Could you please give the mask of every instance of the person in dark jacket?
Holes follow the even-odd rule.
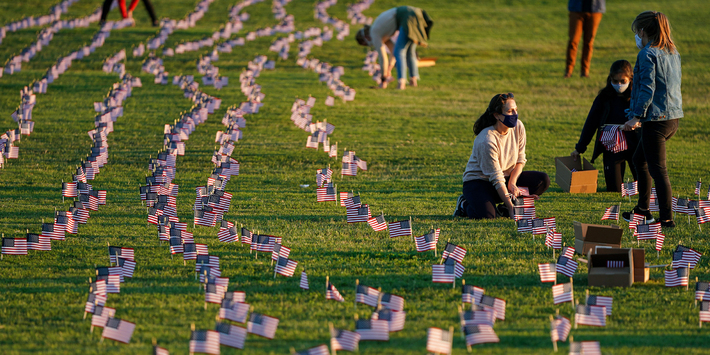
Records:
[[[627,162],[635,181],[636,179],[636,171],[632,161],[633,155],[638,144],[638,139],[635,132],[625,131],[623,133],[627,143],[627,149],[616,153],[609,151],[600,141],[602,129],[605,124],[621,125],[625,124],[627,120],[625,111],[630,107],[631,88],[633,81],[633,70],[631,64],[625,60],[618,60],[612,64],[605,87],[601,89],[593,103],[574,151],[570,155],[576,160],[585,152],[592,139],[597,134],[591,160],[592,164],[599,155],[603,156],[603,167],[607,191],[614,192],[620,192]]]
[[[581,71],[581,77],[589,77],[589,73],[594,41],[599,24],[605,11],[605,0],[569,0],[568,4],[569,18],[569,38],[567,48],[565,78],[570,78],[575,66],[578,44],[583,33],[583,41]]]

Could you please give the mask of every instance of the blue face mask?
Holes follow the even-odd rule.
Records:
[[[518,120],[518,116],[517,114],[511,115],[507,115],[503,114],[504,118],[504,120],[500,122],[502,123],[509,128],[514,128],[516,125]]]

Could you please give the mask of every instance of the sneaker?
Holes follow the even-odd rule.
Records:
[[[666,221],[661,221],[661,227],[664,228],[675,228],[676,226],[675,222],[673,220],[670,220]]]
[[[622,213],[622,217],[626,222],[630,222],[631,220],[631,215],[633,214],[637,214],[644,215],[645,219],[646,219],[646,223],[653,223],[655,220],[649,210],[644,211],[642,210],[637,206],[631,211],[629,212],[624,212]]]
[[[455,210],[453,214],[453,217],[465,217],[466,213],[464,208],[464,204],[466,201],[463,195],[460,195],[457,200]]]

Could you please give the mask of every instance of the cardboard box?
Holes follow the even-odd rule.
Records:
[[[623,233],[623,229],[616,225],[607,226],[581,223],[577,221],[574,221],[575,241],[575,251],[580,254],[587,255],[591,249],[592,253],[597,246],[615,248],[620,248]]]
[[[555,181],[565,192],[574,193],[595,193],[597,190],[597,182],[598,172],[590,162],[583,158],[576,161],[570,156],[560,157],[555,158],[556,166],[556,176]]]
[[[634,248],[630,249],[633,255],[634,275],[634,283],[644,283],[648,281],[650,273],[650,269],[645,261],[645,250],[642,248]],[[616,253],[619,251],[624,251],[629,250],[625,248],[621,249],[610,248],[600,247],[596,247],[594,251],[591,251],[595,254],[601,254]]]
[[[627,287],[632,286],[634,279],[634,264],[633,251],[630,249],[610,248],[598,249],[605,252],[596,254],[588,253],[588,286],[614,287]],[[615,262],[623,262],[624,267],[608,267],[610,261]]]

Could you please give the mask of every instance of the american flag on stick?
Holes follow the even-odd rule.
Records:
[[[573,302],[573,287],[571,282],[569,283],[559,284],[552,286],[553,302],[555,305],[566,302]]]
[[[659,234],[661,230],[661,225],[659,221],[655,223],[647,224],[637,224],[635,229],[634,236],[636,236],[638,241],[639,240],[655,239],[658,234]]]
[[[290,254],[290,248],[283,246],[279,243],[275,243],[273,246],[272,255],[271,259],[274,261],[278,261],[280,257],[281,258],[288,258]]]
[[[389,341],[389,323],[385,320],[357,320],[355,326],[356,331],[360,336],[360,340],[385,341]]]
[[[64,229],[53,224],[49,223],[42,223],[42,230],[41,235],[48,237],[52,240],[58,240],[62,241],[65,240],[65,233]]]
[[[241,230],[241,243],[244,244],[251,244],[252,239],[253,237],[253,233],[246,228],[242,227]]]
[[[124,343],[129,343],[135,328],[135,324],[127,321],[116,318],[109,318],[103,330],[102,337]]]
[[[292,277],[294,273],[297,266],[298,262],[295,261],[288,258],[283,257],[279,257],[275,267],[275,273],[287,277]]]
[[[32,233],[27,233],[26,236],[27,246],[27,250],[32,250],[47,251],[51,250],[51,243],[50,238],[40,235]]]
[[[571,323],[568,318],[557,315],[555,318],[551,316],[551,338],[553,342],[561,341],[565,342],[571,330]]]
[[[581,342],[570,342],[570,348],[569,355],[602,355],[600,348],[600,343],[597,341],[585,341]]]
[[[681,245],[678,245],[673,255],[672,269],[673,268],[689,267],[688,266],[692,269],[696,266],[702,256],[703,255],[691,248],[686,247]]]
[[[170,250],[171,254],[180,254],[184,252],[184,248],[182,243],[182,239],[178,237],[171,237],[169,241],[170,243]]]
[[[267,235],[263,235],[253,234],[252,237],[250,250],[255,250],[261,252],[265,252],[272,253],[274,244],[277,242],[275,239]]]
[[[319,187],[316,189],[317,197],[317,202],[324,202],[333,201],[337,202],[337,193],[335,187],[332,183],[326,183],[323,187]]]
[[[578,325],[586,325],[593,326],[602,327],[606,326],[606,311],[605,307],[601,306],[587,305],[583,305],[579,304],[576,308],[575,321],[575,327]]]
[[[700,303],[699,314],[699,321],[700,323],[705,322],[710,322],[710,301],[703,301]]]
[[[65,197],[73,198],[74,197],[78,197],[77,182],[63,182],[62,185],[62,196]]]
[[[518,233],[532,232],[532,219],[520,219],[516,221],[517,229]]]
[[[622,197],[632,196],[638,194],[638,183],[639,182],[635,181],[634,182],[630,182],[624,183],[621,184],[621,191]]]
[[[472,325],[464,327],[464,333],[466,341],[467,346],[485,343],[498,343],[499,339],[491,326],[483,325]]]
[[[335,351],[341,350],[348,351],[357,351],[360,338],[360,333],[350,331],[333,328],[332,324],[330,324],[331,345],[331,349]]]
[[[574,274],[578,266],[578,263],[570,258],[564,255],[560,255],[557,261],[556,266],[556,272],[560,273],[571,278]]]
[[[387,308],[383,308],[373,313],[371,319],[376,320],[384,321],[388,323],[389,332],[397,332],[402,330],[404,326],[406,317],[406,313],[403,311],[395,311]]]
[[[352,223],[367,222],[371,217],[370,209],[367,204],[363,204],[360,208],[347,209],[347,222]]]
[[[381,293],[380,303],[382,306],[395,311],[402,311],[404,307],[404,298],[400,296],[387,293]]]
[[[380,291],[377,289],[359,284],[359,281],[357,281],[356,286],[356,293],[355,302],[365,304],[372,307],[377,307],[380,294]]]
[[[459,306],[459,311],[460,323],[462,328],[466,326],[473,325],[485,325],[494,326],[495,322],[495,312],[487,310],[474,310],[462,311]]]
[[[27,239],[23,238],[6,238],[2,237],[2,254],[9,255],[27,255],[28,246]]]
[[[528,219],[535,219],[536,217],[535,208],[533,207],[514,207],[514,220],[517,221]]]
[[[668,287],[688,286],[689,282],[689,268],[685,267],[684,268],[680,268],[672,270],[665,270],[665,286]]]
[[[532,231],[533,235],[539,235],[547,233],[548,228],[556,229],[556,221],[555,217],[549,217],[547,218],[537,218],[532,220]]]
[[[189,260],[196,260],[197,256],[197,248],[195,243],[184,243],[183,246],[183,259],[184,261]]]
[[[190,353],[201,353],[213,355],[220,355],[220,337],[217,331],[208,330],[204,330],[194,331],[193,329],[189,343],[189,349]]]
[[[292,352],[293,355],[330,355],[330,352],[327,345],[323,344],[318,346],[304,350],[297,352]]]
[[[645,223],[645,216],[641,214],[638,214],[632,213],[630,217],[629,228],[635,230],[636,226],[636,225]]]
[[[710,208],[706,207],[700,207],[695,209],[695,213],[696,219],[698,224],[703,224],[709,222],[710,222]]]
[[[209,283],[205,285],[205,303],[210,303],[221,304],[224,294],[226,291],[226,287],[215,284]]]
[[[426,234],[422,236],[415,237],[415,242],[416,248],[418,252],[423,252],[431,250],[436,250],[436,246],[437,246],[440,233],[440,229],[438,228],[436,229],[432,229]]]
[[[409,236],[413,234],[411,220],[402,220],[404,221],[392,222],[388,223],[389,237],[392,238],[403,236]]]
[[[247,335],[247,329],[227,323],[217,322],[216,325],[216,329],[215,329],[219,336],[219,341],[220,345],[224,345],[230,347],[239,349],[243,349]]]
[[[342,200],[344,206],[349,209],[355,208],[359,208],[362,205],[360,195],[356,195]]]
[[[116,310],[112,308],[96,305],[94,308],[94,312],[91,321],[92,331],[93,327],[97,327],[102,328],[105,326],[109,319],[115,315]]]
[[[696,282],[695,293],[695,299],[699,301],[710,301],[710,283],[706,282]]]
[[[326,300],[335,300],[339,302],[344,302],[344,299],[337,289],[333,284],[328,281],[326,281]]]
[[[601,306],[605,307],[607,316],[611,316],[612,314],[613,297],[603,296],[589,295],[587,290],[587,295],[586,304],[589,306]]]
[[[345,207],[345,200],[350,198],[354,196],[355,195],[351,192],[340,192],[339,195],[340,201],[340,205],[341,207]]]
[[[226,319],[234,321],[240,323],[245,323],[246,321],[250,306],[249,304],[235,301],[232,299],[223,298],[222,300],[220,309],[218,315],[219,319]],[[225,296],[227,295],[225,292]]]
[[[702,183],[701,180],[700,180],[695,183],[695,185],[694,194],[700,196],[701,187]]]
[[[457,245],[448,242],[442,254],[442,261],[448,258],[451,258],[455,260],[460,263],[463,263],[463,260],[467,253],[466,249]]]
[[[231,225],[233,226],[231,226],[227,228],[222,227],[218,233],[218,240],[221,242],[228,243],[237,242],[239,239],[239,234],[235,226]],[[225,221],[222,221],[223,226]],[[232,222],[227,222],[230,223]]]
[[[562,248],[562,234],[558,232],[554,229],[552,228],[548,228],[546,235],[545,241],[545,245],[549,248],[554,248],[552,249],[558,250]]]
[[[342,162],[342,165],[341,176],[356,176],[357,174],[357,163],[351,162]]]
[[[615,205],[608,207],[605,211],[601,219],[602,220],[619,220],[619,217],[620,205]]]
[[[370,218],[367,222],[371,227],[374,231],[380,231],[385,230],[388,228],[388,224],[386,221],[383,213],[382,212],[379,216]]]
[[[132,260],[120,258],[118,258],[118,262],[117,264],[121,269],[121,276],[126,277],[132,278],[135,270],[136,262]]]
[[[111,263],[117,263],[119,257],[125,259],[134,261],[135,259],[134,252],[134,248],[128,248],[113,246],[109,246],[109,254]]]
[[[479,305],[488,310],[493,310],[495,314],[496,319],[505,320],[506,306],[506,301],[495,297],[484,295],[481,300]]]
[[[455,260],[451,258],[447,258],[444,264],[436,264],[432,265],[432,282],[437,283],[454,283],[456,277],[462,277],[465,270],[464,266]]]
[[[272,317],[258,313],[252,312],[247,323],[247,330],[249,333],[264,337],[264,338],[273,339],[278,326],[279,320],[278,318]]]
[[[451,354],[452,349],[453,337],[453,327],[447,331],[439,328],[432,327],[427,329],[427,343],[426,350],[431,353],[438,354]]]
[[[471,285],[466,285],[464,279],[462,289],[462,303],[466,303],[479,304],[485,292],[483,288]]]
[[[302,271],[300,280],[299,287],[305,290],[309,290],[309,284],[306,272],[304,271]]]
[[[556,263],[539,263],[538,266],[541,282],[556,282]]]

